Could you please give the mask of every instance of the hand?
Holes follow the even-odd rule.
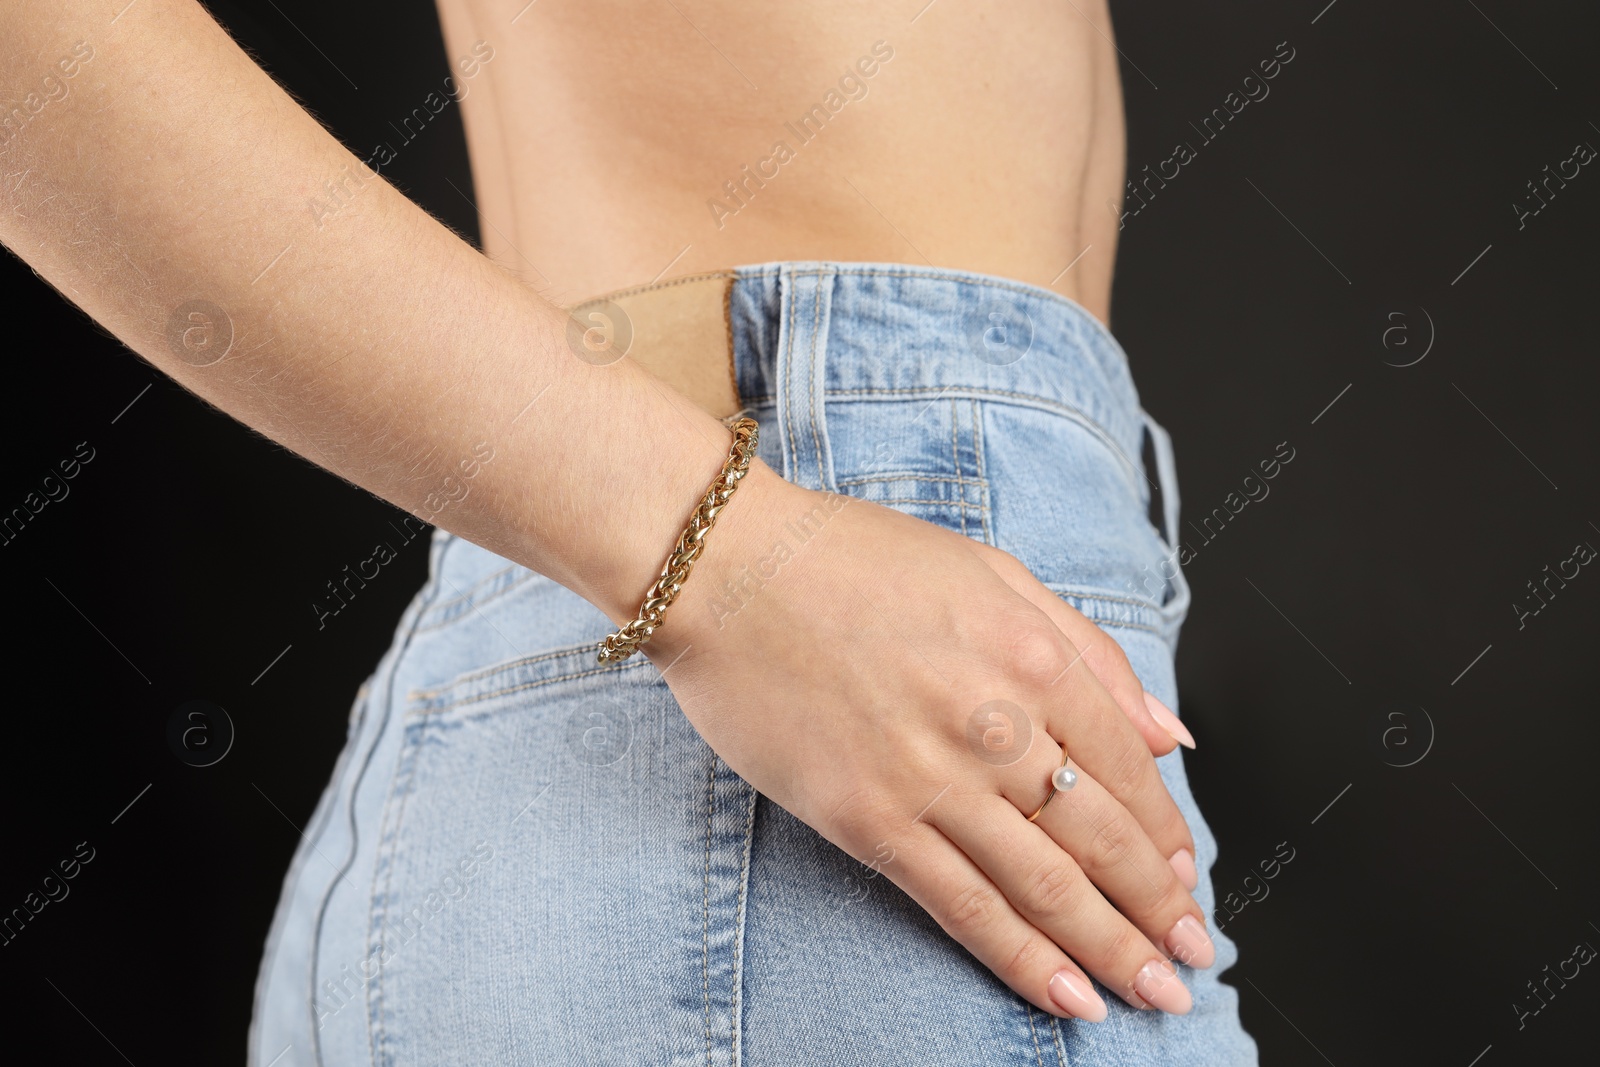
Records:
[[[858,860],[893,852],[883,871],[1021,997],[1052,1014],[1097,1020],[1106,1014],[1084,971],[1137,1007],[1187,1012],[1191,1000],[1167,959],[1209,967],[1213,955],[1203,913],[1176,873],[1194,850],[1190,831],[1160,778],[1150,750],[1171,751],[1172,737],[1159,728],[1119,647],[1003,552],[877,504],[795,487],[757,461],[720,519],[681,596],[645,650],[660,668],[691,723],[727,764],[760,791]],[[1064,741],[1079,780],[1028,821],[1044,801],[1061,758]],[[988,745],[996,700],[1013,721],[1009,747]],[[791,529],[816,531],[797,547]]]

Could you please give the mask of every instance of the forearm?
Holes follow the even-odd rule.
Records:
[[[0,4],[0,80],[7,102],[24,99],[50,76],[68,92],[0,130],[0,240],[51,284],[163,372],[214,405],[309,460],[436,524],[559,580],[620,619],[631,614],[694,503],[725,456],[730,435],[717,421],[625,359],[601,368],[580,360],[567,345],[567,316],[471,248],[362,164],[250,60],[194,0],[140,0],[111,23],[122,3]],[[195,300],[216,306],[226,319],[187,322],[183,307]],[[347,194],[330,210],[328,181]]]

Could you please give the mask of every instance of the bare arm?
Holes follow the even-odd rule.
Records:
[[[331,215],[309,209],[326,181],[342,182],[362,165],[248,58],[194,0],[0,0],[0,87],[25,105],[0,120],[0,242],[155,366],[217,407],[349,481],[569,587],[619,621],[629,618],[729,446],[720,422],[627,360],[595,368],[567,348],[566,317],[375,176]],[[1168,859],[1195,846],[1149,755],[1175,744],[1153,720],[1121,649],[1004,553],[878,505],[858,501],[831,522],[819,546],[725,631],[672,619],[646,651],[658,663],[694,648],[668,680],[689,721],[738,774],[858,859],[892,848],[887,874],[1020,995],[1056,1015],[1103,1016],[1084,969],[1136,1006],[1188,1010],[1180,979],[1159,970],[1170,955],[1208,965],[1211,946],[1178,923],[1205,918]],[[783,521],[820,507],[818,497],[754,463],[693,577],[704,588],[773,542]],[[1002,692],[1034,716],[1039,743],[1013,771],[965,756],[966,713]],[[1084,776],[1074,795],[1086,820],[1028,819],[1063,751],[1053,738],[1067,739]],[[859,588],[892,590],[882,611],[863,605]],[[941,782],[949,784],[951,801],[915,820]],[[937,661],[956,681],[931,680],[925,664]]]
[[[567,316],[485,258],[360,162],[260,69],[194,0],[140,0],[112,22],[127,0],[7,0],[0,8],[0,85],[23,106],[0,125],[0,240],[61,292],[178,383],[284,446],[389,501],[564,583],[618,619],[631,617],[694,502],[719,467],[730,437],[718,421],[627,360],[601,368],[579,360],[567,345]],[[330,180],[351,194],[338,212],[312,210]]]

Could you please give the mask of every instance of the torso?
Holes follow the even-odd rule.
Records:
[[[1003,5],[947,0],[898,0],[892,6],[823,0],[780,7],[723,0],[537,0],[437,0],[463,109],[485,252],[554,302],[565,306],[607,291],[692,273],[778,259],[927,263],[1018,279],[1071,297],[1107,323],[1124,163],[1124,129],[1117,59],[1105,0],[1017,0]],[[481,40],[474,75],[459,65]]]

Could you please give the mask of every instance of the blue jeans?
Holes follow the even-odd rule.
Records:
[[[1239,1024],[1236,993],[1217,978],[1237,958],[1234,943],[1215,930],[1216,967],[1182,972],[1195,1004],[1187,1017],[1136,1011],[1102,989],[1111,1017],[1097,1025],[1056,1019],[1019,999],[886,878],[842,852],[734,774],[690,727],[656,668],[642,657],[600,668],[594,643],[612,627],[601,612],[557,583],[441,530],[431,542],[430,575],[351,710],[348,742],[289,871],[262,967],[249,1052],[258,1067],[320,1064],[783,1065],[1254,1065],[1255,1045]],[[737,268],[727,306],[739,399],[762,426],[760,456],[794,483],[875,501],[1004,549],[1120,643],[1146,688],[1176,710],[1173,653],[1190,594],[1174,556],[1178,498],[1168,434],[1141,410],[1125,355],[1108,331],[1073,301],[1003,278],[887,264],[780,263]],[[1195,837],[1202,909],[1215,907],[1209,873],[1217,849],[1174,752],[1158,764]]]

